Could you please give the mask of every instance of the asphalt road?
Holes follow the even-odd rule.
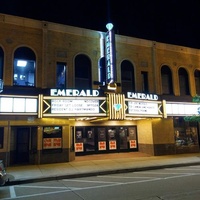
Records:
[[[81,178],[65,179],[54,181],[39,182],[9,186],[10,185],[0,187],[0,199],[4,199],[45,200],[64,200],[62,199],[79,200],[144,200],[200,200],[200,166],[196,166],[192,166],[173,168],[169,168],[156,170],[152,170],[119,174],[114,174]]]

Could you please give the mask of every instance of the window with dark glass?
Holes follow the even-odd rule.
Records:
[[[13,85],[20,86],[27,86],[31,87],[35,86],[35,66],[36,58],[34,53],[30,48],[26,47],[19,47],[14,53],[14,61],[13,80]]]
[[[0,48],[0,79],[3,79],[3,73],[4,59],[4,53],[1,47]]]
[[[198,95],[200,95],[200,70],[195,70],[194,75],[195,79],[196,93]]]
[[[162,87],[162,93],[165,94],[173,94],[172,79],[172,74],[170,68],[167,66],[162,66],[161,71]]]
[[[75,59],[75,88],[80,89],[90,89],[92,88],[91,71],[91,63],[90,59],[86,56],[81,54],[82,55],[77,55]]]
[[[62,148],[62,127],[58,126],[48,126],[43,128],[43,150],[58,150]]]
[[[142,86],[142,92],[147,93],[149,92],[149,90],[148,86],[149,88],[148,83],[148,72],[143,71],[141,72]]]
[[[57,74],[56,78],[56,82],[57,88],[66,88],[66,63],[58,62],[56,66],[56,76]]]
[[[174,133],[175,143],[177,148],[181,148],[182,149],[184,147],[194,148],[197,144],[198,146],[198,129],[197,122],[191,122],[185,121],[183,117],[174,117]]]
[[[4,133],[4,127],[0,127],[0,149],[4,148],[3,147]]]
[[[183,68],[180,68],[178,71],[179,79],[180,91],[180,95],[189,95],[189,88],[188,75],[187,71]]]
[[[122,62],[121,67],[121,82],[122,92],[127,93],[125,92],[135,91],[135,87],[134,74],[134,69],[132,63],[126,60]]]

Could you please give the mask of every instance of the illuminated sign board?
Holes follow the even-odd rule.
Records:
[[[37,114],[37,104],[38,100],[37,98],[33,98],[17,97],[0,97],[0,113],[20,113],[26,115],[28,113]]]
[[[41,108],[42,108],[39,113],[39,118],[43,116],[43,117],[52,116],[94,116],[92,117],[99,116],[106,116],[107,110],[107,108],[106,97],[97,97],[99,98],[93,97],[58,97],[46,96],[41,98],[44,98],[40,100],[43,102]]]
[[[151,100],[158,100],[158,95],[154,94],[150,94],[140,93],[131,92],[127,92],[127,98],[136,99]]]
[[[167,103],[166,106],[166,111],[167,115],[172,116],[177,116],[194,115],[199,115],[200,108],[200,104],[192,103],[194,104],[190,103]]]
[[[108,30],[105,37],[105,50],[106,56],[105,54],[106,60],[106,82],[107,84],[114,83],[116,80],[116,60],[115,41],[115,37],[113,27],[114,26],[110,23],[106,26]]]
[[[76,100],[78,99],[70,100],[57,100],[53,99],[52,101],[51,99],[51,113],[66,113],[64,114],[71,113],[99,113],[99,100]]]
[[[158,104],[156,103],[141,102],[137,101],[138,102],[133,101],[129,101],[128,104],[128,113],[131,114],[148,115],[158,115],[159,107],[158,109]]]
[[[88,90],[90,89],[86,90],[70,89],[51,89],[50,91],[50,95],[53,96],[86,96],[84,97],[88,96],[86,97],[92,96],[94,97],[99,96],[100,93],[99,90]]]

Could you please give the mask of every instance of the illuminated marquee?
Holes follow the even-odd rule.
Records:
[[[159,112],[158,105],[157,103],[140,102],[137,102],[129,101],[128,104],[128,113],[130,114],[134,114],[149,115],[158,115],[158,110]]]
[[[4,97],[0,97],[0,112],[1,114],[6,113],[11,113],[15,114],[19,113],[25,115],[32,114],[30,115],[37,114],[38,110],[37,112],[38,99],[36,97],[30,98],[32,97],[18,97],[2,96]]]
[[[55,114],[56,113],[66,113],[64,114],[71,113],[99,113],[99,100],[57,100],[53,99],[52,101],[51,99],[51,113]]]
[[[195,115],[199,115],[200,105],[200,104],[196,103],[178,103],[170,102],[166,104],[166,112],[168,116],[180,116]]]
[[[41,96],[40,99],[41,104],[38,116],[40,118],[44,117],[61,116],[94,116],[92,117],[99,116],[106,116],[107,105],[105,97],[97,97],[99,98],[93,97],[70,97],[54,96],[56,97],[48,96]]]

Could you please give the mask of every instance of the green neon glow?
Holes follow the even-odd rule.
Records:
[[[108,23],[106,26],[106,27],[108,30],[108,31],[112,30],[113,26],[113,24],[112,23]]]

